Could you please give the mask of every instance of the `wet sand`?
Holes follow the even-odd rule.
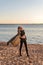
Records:
[[[20,58],[19,53],[19,45],[16,47],[15,47],[11,44],[10,43],[8,47],[6,43],[7,42],[0,42],[0,65],[43,65],[43,44],[30,44],[26,45],[28,46],[28,52],[30,56],[30,57],[31,58],[27,57],[24,45],[23,44],[22,51],[22,56]]]

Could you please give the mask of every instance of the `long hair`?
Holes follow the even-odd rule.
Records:
[[[18,26],[18,34],[20,34],[20,31],[23,30],[22,26]]]

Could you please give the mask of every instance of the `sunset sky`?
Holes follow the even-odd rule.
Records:
[[[18,23],[16,24],[23,23],[21,24],[25,23],[29,24],[38,23],[43,23],[43,0],[0,0],[0,24],[14,24]]]

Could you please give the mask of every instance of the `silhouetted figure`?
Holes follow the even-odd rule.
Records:
[[[29,56],[27,46],[26,38],[25,31],[21,28],[23,27],[19,27],[20,29],[19,28],[20,34],[20,56],[22,56],[21,53],[21,51],[23,43],[24,43],[27,55],[28,56]]]

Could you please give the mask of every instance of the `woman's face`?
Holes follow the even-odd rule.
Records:
[[[18,28],[18,32],[20,35],[22,28],[22,27]]]
[[[18,33],[20,34],[21,33],[21,29],[18,29]]]

